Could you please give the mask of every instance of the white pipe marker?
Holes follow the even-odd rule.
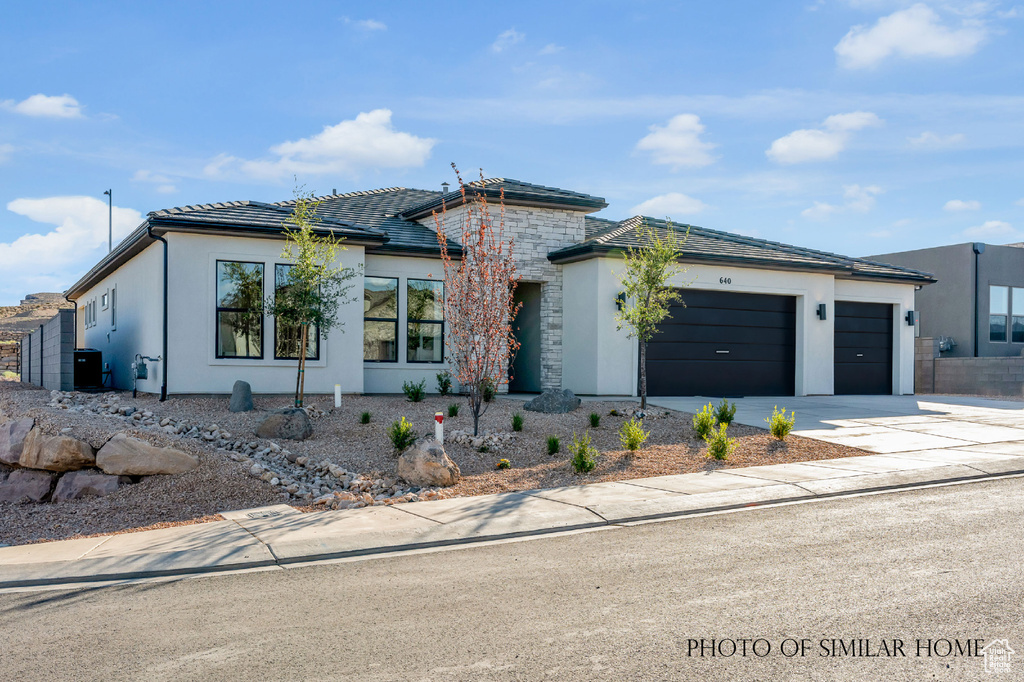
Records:
[[[443,431],[444,433],[443,421],[444,417],[442,412],[435,412],[435,438],[439,444],[443,444]]]
[[[341,408],[341,401],[342,397],[340,384],[336,384],[334,388],[334,404],[335,408]]]

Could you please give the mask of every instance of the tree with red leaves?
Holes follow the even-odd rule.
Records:
[[[512,322],[521,305],[514,302],[514,293],[518,282],[512,239],[506,240],[504,233],[505,223],[504,190],[500,191],[498,216],[493,215],[484,192],[465,182],[453,162],[464,210],[450,225],[447,206],[443,202],[441,212],[433,214],[444,267],[446,341],[447,359],[462,390],[466,393],[473,416],[473,433],[478,436],[480,419],[488,407],[486,394],[508,384],[511,361],[520,346],[513,333]],[[462,248],[461,259],[453,258],[449,251],[449,238],[457,239]]]

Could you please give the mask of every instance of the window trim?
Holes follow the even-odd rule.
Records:
[[[116,290],[116,286],[110,289],[109,305],[111,313],[111,331],[116,331],[117,327],[117,313]]]
[[[219,316],[221,312],[247,312],[250,308],[224,308],[219,305],[219,293],[218,289],[219,275],[219,264],[224,263],[237,263],[260,266],[262,274],[262,290],[261,295],[265,294],[266,284],[265,270],[267,265],[263,262],[236,260],[216,259],[214,270],[214,286],[215,308],[214,313],[215,343],[214,354],[216,359],[237,360],[241,361],[252,360],[264,360],[265,323],[264,316],[260,315],[260,341],[259,346],[260,354],[256,356],[220,355],[220,325]]]
[[[386,364],[397,364],[399,361],[400,350],[399,335],[399,325],[401,277],[396,277],[369,275],[364,275],[364,297],[366,288],[365,280],[369,278],[391,280],[395,282],[395,318],[367,317],[364,311],[364,340],[365,334],[366,322],[392,322],[394,327],[395,351],[395,355],[394,359],[381,360],[379,359],[366,359],[364,350],[363,363]]]
[[[277,354],[278,342],[278,321],[275,315],[273,325],[274,329],[273,344],[274,360],[298,361],[301,357],[280,356]],[[320,359],[320,350],[321,336],[319,327],[316,327],[316,356],[310,357],[307,352],[306,362],[318,362]],[[279,267],[294,267],[294,264],[274,262],[274,286],[275,298],[278,287],[277,272]]]
[[[444,280],[436,280],[425,278],[417,278],[407,277],[406,282],[406,362],[413,364],[441,364],[445,363],[445,321],[443,318],[439,320],[429,319],[414,319],[410,316],[409,303],[409,291],[411,282],[435,282],[441,284],[441,311],[443,317],[444,311],[445,289]],[[409,357],[409,327],[413,324],[440,324],[441,360],[414,360]]]

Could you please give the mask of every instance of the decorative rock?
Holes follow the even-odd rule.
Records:
[[[256,430],[256,435],[263,438],[274,439],[304,440],[312,435],[313,431],[311,422],[305,411],[300,408],[286,408],[272,411],[259,425]]]
[[[82,470],[64,474],[59,480],[52,496],[52,502],[61,502],[89,496],[101,497],[116,491],[119,487],[120,477],[115,475],[110,475],[94,470]]]
[[[550,390],[544,392],[535,398],[525,403],[524,409],[529,411],[559,414],[571,412],[578,408],[581,402],[580,398],[576,397],[572,391],[568,389]]]
[[[400,455],[397,467],[397,475],[413,486],[447,486],[452,485],[458,481],[461,475],[458,465],[449,458],[440,444],[433,440],[426,440],[415,445]],[[372,498],[369,498],[368,503],[372,503]]]
[[[125,433],[118,433],[107,442],[96,455],[96,465],[106,473],[118,475],[135,475],[180,474],[197,468],[199,464],[198,459],[186,453],[170,448],[160,448],[140,440],[128,437]]]
[[[0,486],[0,502],[43,502],[50,493],[56,475],[51,472],[20,469],[12,472]]]
[[[24,418],[0,425],[0,462],[11,465],[18,465],[22,452],[25,439],[34,426],[34,420],[30,418]]]
[[[46,436],[37,428],[33,428],[24,439],[22,452],[18,464],[23,467],[58,472],[77,470],[95,465],[95,452],[89,444],[67,436]]]

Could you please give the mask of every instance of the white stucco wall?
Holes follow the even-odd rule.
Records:
[[[913,329],[898,323],[913,305],[914,285],[837,280],[830,274],[824,274],[691,264],[686,273],[675,278],[671,283],[696,289],[796,296],[796,366],[795,389],[797,395],[832,395],[834,385],[834,300],[843,300],[891,303],[897,306],[894,341],[894,393],[913,393]],[[614,300],[621,288],[618,276],[622,269],[622,260],[613,258],[601,258],[563,265],[565,300],[565,332],[563,336],[563,386],[584,395],[635,395],[638,357],[637,343],[624,331],[616,331]],[[816,306],[825,302],[828,311],[826,321],[817,319]],[[731,284],[722,283],[722,278],[731,279]]]
[[[427,393],[436,392],[436,373],[448,369],[448,362],[437,363],[407,362],[407,279],[422,279],[442,281],[444,277],[443,262],[436,258],[415,258],[371,254],[366,255],[365,276],[398,278],[398,362],[362,362],[363,353],[361,344],[358,357],[363,368],[364,378],[364,392],[369,393],[401,393],[404,381],[415,383],[425,379]],[[363,303],[360,299],[360,312]]]
[[[77,347],[101,350],[105,367],[112,370],[113,387],[127,390],[133,387],[132,363],[136,354],[155,358],[162,355],[162,244],[156,242],[76,299],[77,313]],[[147,362],[148,380],[139,380],[137,389],[144,392],[159,393],[164,370],[162,362]],[[112,326],[112,308],[103,309],[101,303],[102,295],[116,289],[117,329]],[[96,324],[86,328],[84,307],[94,300],[96,305]]]
[[[264,317],[263,359],[216,358],[216,260],[264,262],[264,294],[271,295],[274,285],[274,264],[287,262],[280,257],[283,240],[170,233],[166,235],[169,245],[169,393],[229,393],[236,379],[249,381],[255,393],[294,393],[298,360],[275,360],[273,356],[273,317]],[[328,338],[321,337],[320,359],[306,362],[305,389],[307,393],[333,393],[335,384],[340,384],[345,393],[361,393],[363,389],[362,349],[363,333],[362,310],[362,277],[351,280],[353,302],[342,304],[340,314],[341,326],[330,331]],[[361,267],[365,258],[362,246],[349,246],[338,255],[340,264],[347,267]]]

